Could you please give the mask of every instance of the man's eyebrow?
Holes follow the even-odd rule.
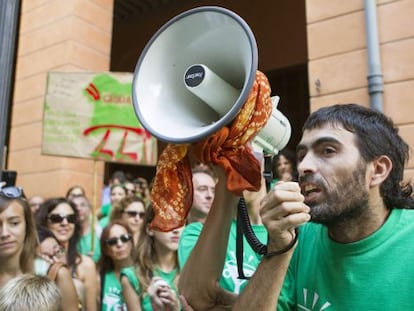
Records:
[[[313,148],[317,147],[319,145],[326,143],[338,144],[342,144],[339,140],[335,138],[330,136],[325,136],[327,137],[321,137],[316,140],[312,143],[310,147]],[[298,144],[297,148],[296,149],[296,153],[300,152],[298,151],[306,150],[308,149],[307,145],[303,144]]]

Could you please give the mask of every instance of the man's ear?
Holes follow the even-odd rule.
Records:
[[[382,155],[372,162],[372,170],[370,178],[370,186],[372,187],[379,186],[389,175],[391,171],[392,167],[392,163],[391,159],[387,156],[386,155]]]

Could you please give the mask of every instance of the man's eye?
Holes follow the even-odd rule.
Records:
[[[328,155],[335,153],[336,153],[336,150],[334,148],[328,147],[323,149],[323,154]]]
[[[305,155],[305,153],[303,152],[299,152],[297,155],[297,161],[298,163],[302,161]]]

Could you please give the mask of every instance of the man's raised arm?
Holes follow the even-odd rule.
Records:
[[[239,198],[226,190],[226,176],[224,172],[221,168],[217,168],[216,173],[219,179],[215,189],[215,198],[197,243],[184,266],[179,279],[179,292],[185,298],[187,302],[194,310],[225,309],[230,309],[236,297],[233,293],[226,291],[219,286],[218,282],[222,273],[226,252],[230,228],[231,224]]]

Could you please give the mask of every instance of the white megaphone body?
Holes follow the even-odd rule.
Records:
[[[160,28],[147,44],[138,61],[134,74],[132,91],[134,108],[138,118],[144,128],[157,138],[165,142],[178,144],[195,142],[207,137],[230,123],[237,115],[247,99],[255,80],[257,68],[257,48],[255,39],[251,30],[244,20],[233,12],[220,7],[206,6],[187,11],[173,18]],[[291,130],[289,121],[277,108],[278,97],[273,97],[273,113],[266,124],[252,142],[267,153],[274,154],[286,146],[290,138]]]

